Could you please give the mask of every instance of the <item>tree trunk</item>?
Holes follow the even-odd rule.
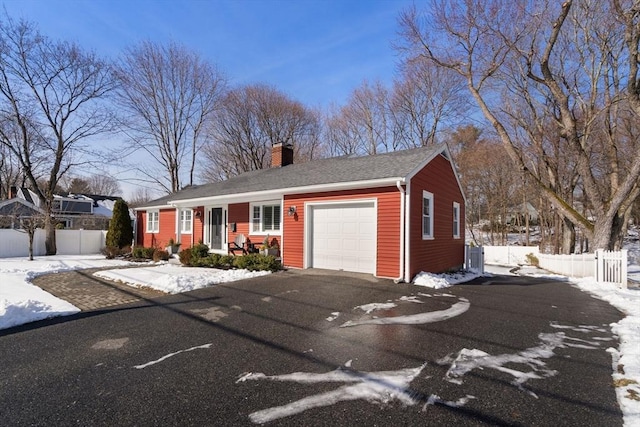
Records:
[[[28,230],[29,244],[29,260],[32,261],[34,260],[33,255],[33,244],[35,232],[35,227]]]
[[[56,229],[56,222],[49,212],[45,217],[45,240],[46,256],[53,255],[57,254],[56,237],[55,231]]]
[[[574,224],[567,218],[563,218],[563,224],[562,247],[562,254],[572,254],[575,252],[576,232]]]

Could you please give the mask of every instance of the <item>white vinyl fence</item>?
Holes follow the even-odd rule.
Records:
[[[531,254],[538,256],[539,252],[538,246],[483,246],[484,252],[485,263],[512,266],[510,265],[527,264],[526,255]]]
[[[485,263],[504,265],[510,265],[527,264],[526,254],[533,254],[539,261],[539,267],[551,272],[572,277],[593,277],[600,283],[612,283],[627,288],[627,250],[615,252],[598,250],[595,254],[591,253],[566,255],[553,255],[540,253],[539,248],[532,246],[483,246]]]
[[[625,288],[628,286],[627,277],[628,255],[627,250],[622,250],[617,252],[611,251],[597,250],[595,256],[595,276],[598,283],[606,283],[621,284]]]
[[[105,247],[106,237],[106,231],[100,230],[56,230],[56,236],[57,254],[62,255],[80,255],[99,254],[101,249]],[[25,231],[6,229],[0,229],[0,258],[17,257],[24,257],[29,255],[29,239],[28,235]],[[45,244],[45,233],[43,229],[37,229],[34,236],[33,247],[34,256],[40,256],[45,255],[46,251]]]

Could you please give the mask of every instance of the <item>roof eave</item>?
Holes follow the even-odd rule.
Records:
[[[405,177],[391,177],[380,179],[313,185],[282,189],[282,188],[227,195],[211,196],[179,200],[172,200],[169,207],[190,207],[206,205],[210,205],[218,203],[222,204],[239,203],[263,200],[279,199],[287,195],[308,193],[338,191],[372,188],[384,186],[395,186],[398,181],[405,182]],[[137,208],[141,211],[145,208]]]

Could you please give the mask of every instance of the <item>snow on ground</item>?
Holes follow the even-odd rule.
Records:
[[[35,257],[34,261],[30,261],[26,258],[0,258],[0,330],[22,324],[57,316],[74,314],[80,311],[77,307],[46,292],[30,283],[33,278],[39,275],[79,269],[128,265],[127,261],[107,260],[101,255],[93,256],[61,256]]]
[[[77,307],[46,292],[31,284],[31,280],[39,275],[79,269],[128,266],[132,263],[118,260],[107,260],[101,255],[59,256],[37,257],[32,262],[25,258],[0,258],[0,330],[31,322],[53,317],[73,314],[80,311]],[[140,268],[130,268],[122,270],[108,270],[100,272],[100,277],[121,281],[134,286],[146,286],[170,293],[179,293],[216,284],[269,274],[269,272],[250,272],[246,270],[225,270],[190,268],[165,264],[158,266],[146,265]]]
[[[463,272],[436,274],[425,272],[421,272],[414,277],[413,284],[420,286],[423,286],[438,289],[449,287],[461,283],[467,282],[484,275],[475,271],[461,271]]]
[[[95,276],[116,281],[120,281],[129,285],[141,287],[150,287],[165,292],[173,294],[190,291],[221,283],[262,276],[270,274],[268,271],[228,270],[183,267],[178,265],[165,264],[158,266],[153,266],[131,269],[108,270],[96,272]]]

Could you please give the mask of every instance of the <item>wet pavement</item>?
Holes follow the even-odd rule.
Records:
[[[290,271],[176,295],[137,298],[133,303],[102,308],[0,331],[0,405],[3,421],[10,425],[313,425],[439,426],[444,425],[619,426],[623,424],[612,382],[612,359],[606,348],[618,346],[609,326],[623,317],[617,310],[566,283],[546,279],[498,276],[438,291],[360,275]]]

